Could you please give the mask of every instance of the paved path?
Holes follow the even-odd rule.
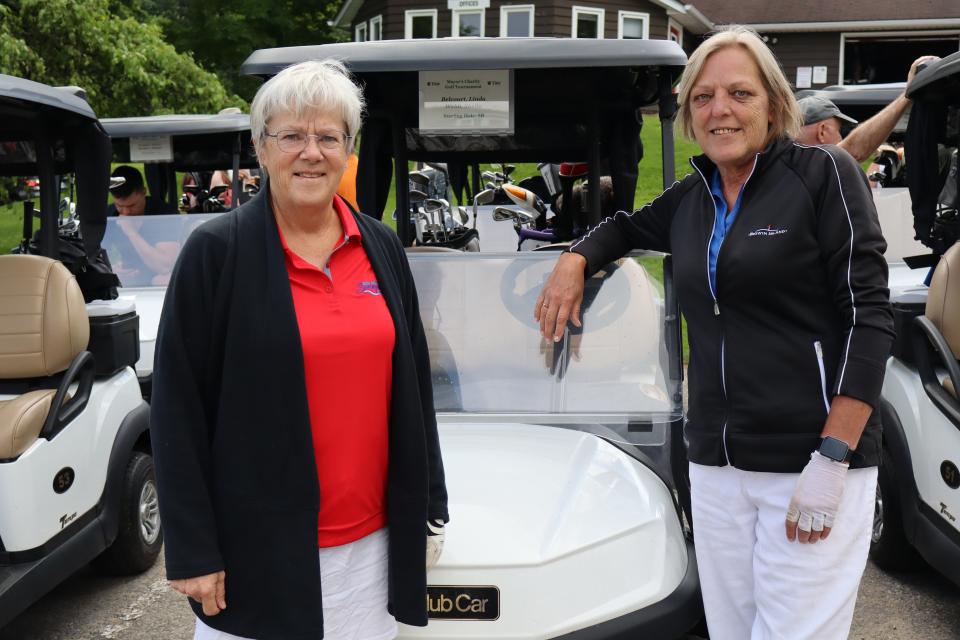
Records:
[[[130,578],[104,578],[89,569],[84,569],[25,612],[0,631],[0,640],[188,640],[192,637],[193,621],[192,614],[181,596],[167,587],[160,563],[143,575]],[[851,640],[960,640],[960,589],[928,568],[914,573],[890,576],[869,564],[861,587]]]

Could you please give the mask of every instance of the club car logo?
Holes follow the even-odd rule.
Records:
[[[361,281],[358,285],[357,290],[357,294],[376,296],[380,296],[381,292],[377,281]]]
[[[450,586],[428,585],[427,590],[427,607],[429,619],[464,620],[497,620],[499,616],[499,589],[494,586]]]
[[[764,236],[772,236],[781,235],[787,233],[788,229],[782,229],[774,228],[773,225],[769,225],[765,228],[760,228],[749,233],[749,237]]]

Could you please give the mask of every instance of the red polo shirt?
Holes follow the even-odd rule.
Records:
[[[320,492],[318,543],[321,548],[351,543],[386,525],[385,498],[388,458],[388,424],[391,393],[392,354],[395,338],[394,326],[370,263],[361,244],[361,233],[352,215],[339,197],[334,197],[334,207],[345,233],[323,271],[301,258],[290,249],[281,235],[303,351],[306,387]]]

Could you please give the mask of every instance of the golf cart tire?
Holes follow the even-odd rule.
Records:
[[[903,510],[900,498],[900,488],[894,463],[887,447],[882,448],[882,460],[878,472],[878,491],[881,498],[883,523],[879,539],[871,540],[869,556],[880,569],[891,571],[907,571],[917,569],[922,563],[918,553],[907,539],[903,519]]]
[[[141,532],[140,502],[142,493],[148,484],[152,484],[154,493],[156,492],[156,482],[154,464],[151,456],[139,451],[132,451],[122,482],[119,509],[119,518],[117,536],[112,545],[94,560],[94,565],[99,572],[110,575],[129,575],[143,572],[153,565],[161,549],[163,541],[162,528],[152,542],[146,539]]]

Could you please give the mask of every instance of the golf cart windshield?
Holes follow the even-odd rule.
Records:
[[[627,258],[611,264],[587,281],[583,309],[583,328],[571,327],[558,344],[542,339],[532,313],[537,296],[557,260],[554,252],[487,254],[453,252],[449,253],[410,253],[409,259],[417,284],[421,312],[431,357],[435,408],[448,422],[457,420],[501,422],[515,418],[516,422],[596,427],[608,438],[635,444],[661,444],[665,436],[662,424],[680,418],[679,380],[671,380],[661,285],[647,270],[659,268],[662,257]]]
[[[536,297],[556,261],[555,251],[496,254],[449,252],[407,254],[417,285],[421,314],[431,356],[435,409],[448,420],[499,421],[515,416],[517,421],[599,428],[607,438],[631,443],[660,444],[665,436],[662,425],[680,417],[679,373],[670,364],[675,342],[667,333],[662,286],[652,274],[661,271],[663,257],[656,254],[614,262],[587,281],[583,309],[583,329],[572,327],[556,345],[541,338],[532,314]],[[186,239],[200,224],[220,214],[110,217],[103,245],[122,284],[121,295],[136,289],[167,286],[177,256]]]
[[[124,288],[165,287],[168,283],[177,257],[187,237],[201,224],[219,214],[165,215],[135,216],[120,216],[108,218],[102,246],[107,253],[112,267]]]

